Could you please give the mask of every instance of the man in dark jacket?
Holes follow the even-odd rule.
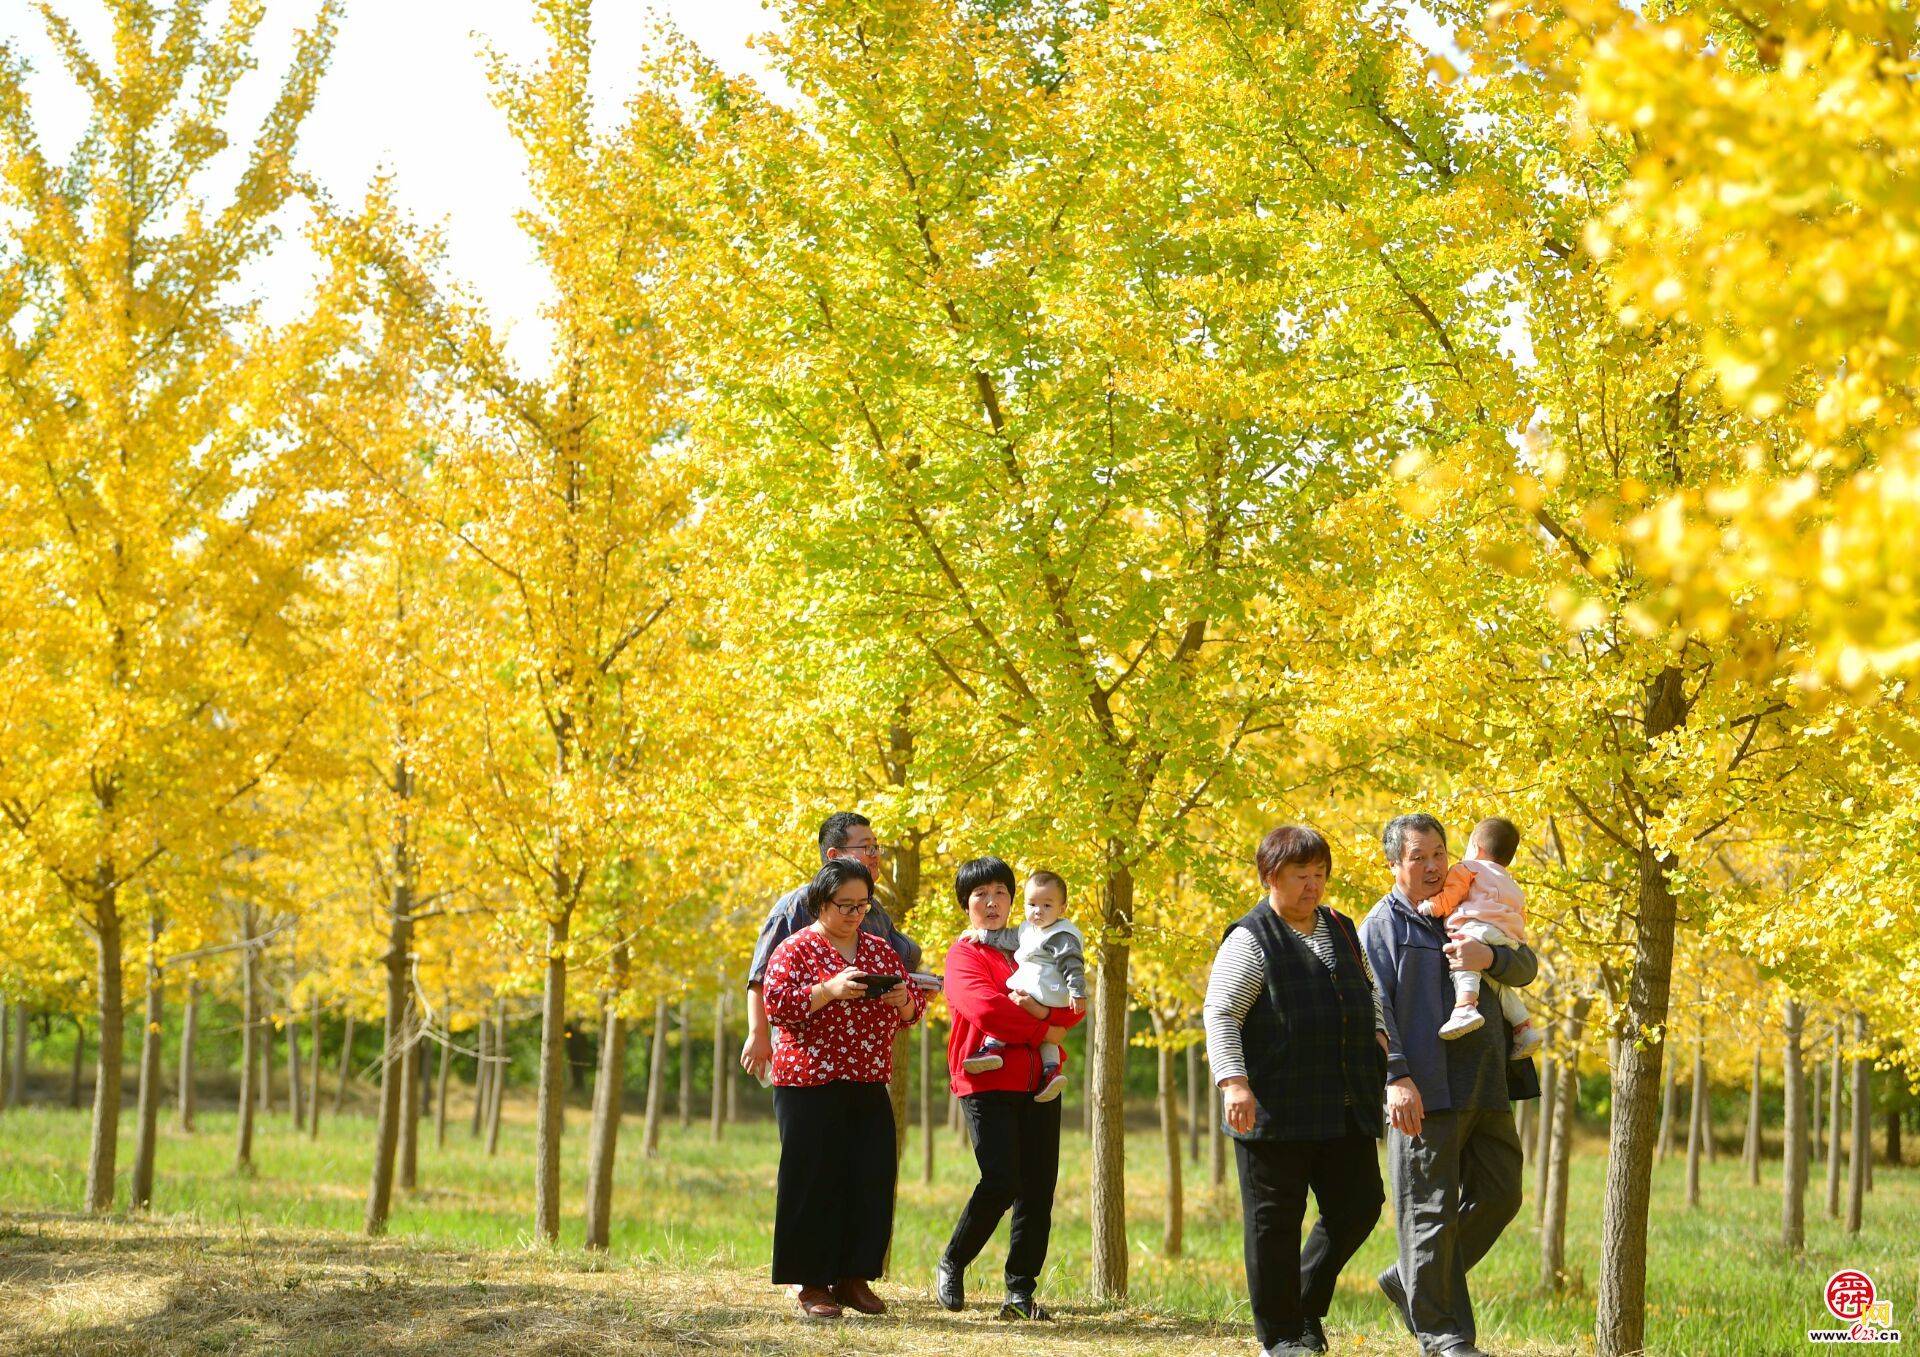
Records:
[[[1400,1256],[1377,1280],[1428,1357],[1481,1357],[1465,1275],[1489,1250],[1521,1205],[1522,1155],[1510,1099],[1540,1095],[1532,1062],[1510,1062],[1510,1030],[1504,1021],[1490,1021],[1477,1031],[1443,1043],[1438,1034],[1454,1002],[1449,963],[1484,972],[1502,985],[1525,987],[1537,974],[1537,959],[1527,946],[1492,948],[1473,940],[1450,941],[1441,922],[1420,915],[1414,907],[1439,892],[1449,865],[1444,827],[1430,814],[1401,815],[1387,825],[1382,842],[1396,885],[1370,912],[1359,930],[1375,976],[1388,1038],[1388,1162]]]
[[[812,918],[802,907],[808,884],[804,882],[775,901],[760,931],[747,977],[748,1005],[748,1029],[740,1056],[742,1068],[758,1079],[765,1080],[772,1057],[772,1036],[762,994],[764,971],[775,948],[794,932],[808,926]],[[862,864],[874,878],[879,878],[880,844],[868,818],[855,812],[843,811],[832,813],[819,827],[818,842],[821,863],[846,857]],[[918,970],[923,952],[918,943],[900,933],[876,898],[861,923],[861,930],[882,938],[896,950],[909,973]]]

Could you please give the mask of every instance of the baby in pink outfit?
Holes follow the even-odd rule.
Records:
[[[1421,914],[1446,920],[1449,934],[1456,939],[1469,938],[1495,947],[1526,944],[1525,895],[1506,869],[1516,855],[1520,839],[1518,828],[1509,820],[1496,817],[1481,821],[1470,835],[1467,857],[1451,869],[1439,893],[1417,907]],[[1439,1032],[1448,1041],[1478,1029],[1485,1022],[1478,1008],[1483,976],[1478,970],[1452,970],[1457,1005]],[[1532,1056],[1544,1042],[1544,1034],[1533,1023],[1524,1003],[1511,987],[1499,986],[1489,978],[1484,982],[1498,991],[1503,1012],[1514,1032],[1510,1056],[1516,1060]]]

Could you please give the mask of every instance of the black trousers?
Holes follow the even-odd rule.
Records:
[[[781,1141],[774,1232],[772,1282],[823,1287],[845,1279],[873,1280],[881,1275],[892,1228],[897,1150],[887,1084],[840,1081],[812,1087],[776,1087],[773,1094],[775,1118]]]
[[[1382,1211],[1384,1196],[1375,1138],[1351,1127],[1347,1136],[1315,1141],[1235,1141],[1243,1209],[1245,1265],[1257,1339],[1262,1347],[1300,1338],[1305,1317],[1323,1318],[1329,1309],[1338,1274],[1372,1231]],[[1320,1214],[1302,1249],[1301,1236],[1308,1189],[1312,1188]]]
[[[1045,1262],[1050,1239],[1052,1209],[1058,1173],[1061,1124],[1060,1102],[1036,1103],[1028,1092],[990,1091],[965,1096],[961,1100],[981,1177],[956,1224],[943,1258],[961,1272],[982,1252],[1007,1209],[1011,1208],[1010,1246],[1004,1274],[1008,1296],[1032,1298]]]

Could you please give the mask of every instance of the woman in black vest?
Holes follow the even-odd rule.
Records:
[[[1209,1064],[1223,1097],[1226,1128],[1234,1138],[1243,1206],[1245,1263],[1257,1338],[1268,1357],[1294,1357],[1328,1350],[1323,1324],[1340,1271],[1376,1225],[1385,1199],[1375,1145],[1381,1133],[1387,1042],[1370,971],[1351,920],[1321,903],[1332,867],[1330,846],[1318,832],[1303,826],[1284,826],[1271,831],[1257,848],[1256,867],[1269,898],[1229,928],[1214,961],[1204,1005]],[[1318,1203],[1319,1217],[1302,1250],[1301,1233],[1309,1187]]]

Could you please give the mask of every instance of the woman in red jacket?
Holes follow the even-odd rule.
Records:
[[[1016,966],[1009,955],[992,946],[963,938],[952,945],[945,962],[944,991],[952,1016],[948,1055],[951,1087],[962,1103],[981,1176],[959,1219],[938,1266],[935,1297],[949,1311],[964,1307],[963,1273],[989,1241],[1001,1217],[1012,1207],[1010,1247],[1005,1270],[1006,1298],[1001,1307],[1002,1318],[1048,1319],[1033,1297],[1048,1247],[1059,1159],[1061,1114],[1060,1101],[1035,1102],[1043,1078],[1038,1046],[1058,1042],[1082,1017],[1066,1009],[1050,1010],[1031,999],[1014,1000],[1005,987]],[[1000,858],[987,857],[964,862],[956,871],[955,894],[973,929],[997,930],[1009,926],[1016,883],[1012,868]],[[988,1037],[1005,1044],[999,1069],[968,1074],[962,1063]]]
[[[865,866],[851,859],[829,860],[808,886],[803,905],[815,922],[789,936],[773,952],[764,976],[764,1008],[776,1031],[771,1060],[775,1116],[781,1144],[775,1216],[772,1281],[798,1287],[798,1307],[807,1318],[837,1318],[846,1306],[870,1315],[885,1312],[869,1283],[880,1275],[891,1232],[897,1159],[893,1116],[888,1090],[895,1033],[921,1016],[926,998],[908,979],[899,955],[887,942],[859,927],[872,902],[872,878]]]

